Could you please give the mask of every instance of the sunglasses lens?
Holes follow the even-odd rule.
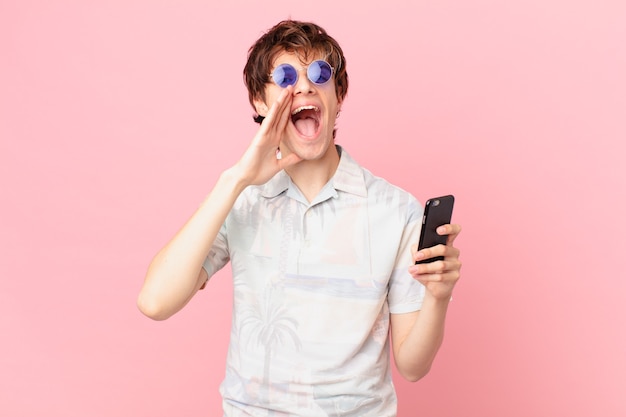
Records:
[[[288,64],[282,64],[275,69],[272,74],[273,81],[280,87],[285,88],[290,85],[294,85],[297,80],[297,73],[296,69],[292,66]]]
[[[308,68],[307,73],[308,77],[313,83],[318,84],[323,84],[329,81],[332,75],[332,68],[326,61],[318,60],[311,63]]]

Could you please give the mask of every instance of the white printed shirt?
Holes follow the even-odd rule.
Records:
[[[360,416],[392,417],[396,415],[396,396],[391,377],[389,345],[389,314],[420,310],[425,288],[410,276],[408,269],[412,261],[409,247],[418,241],[423,209],[414,197],[362,168],[338,146],[341,157],[336,173],[310,204],[283,170],[263,186],[250,186],[240,195],[225,222],[203,266],[211,276],[231,260],[234,290],[233,315],[225,378],[220,388],[225,416]]]

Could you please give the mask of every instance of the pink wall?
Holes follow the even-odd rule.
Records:
[[[332,0],[251,2],[167,1],[29,1],[0,1],[0,416],[220,416],[219,382],[222,378],[230,312],[230,271],[223,271],[181,314],[159,324],[141,316],[134,304],[147,265],[153,255],[202,200],[220,171],[235,161],[255,131],[241,75],[247,49],[263,30],[284,18],[311,19],[325,27],[344,45],[352,84],[339,124],[338,140],[362,163],[423,199],[450,191],[458,196],[455,220],[462,223],[463,274],[450,311],[447,339],[431,375],[414,385],[398,380],[401,416],[625,416],[626,358],[624,240],[626,109],[626,8],[623,0],[385,1],[384,6]]]

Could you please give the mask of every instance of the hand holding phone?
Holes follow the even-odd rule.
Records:
[[[447,236],[438,234],[436,230],[439,226],[451,223],[452,214],[454,203],[454,195],[443,196],[429,199],[426,203],[423,217],[418,250],[435,246],[441,244],[445,245],[447,241]],[[416,261],[416,264],[430,263],[439,260],[443,260],[442,256]]]

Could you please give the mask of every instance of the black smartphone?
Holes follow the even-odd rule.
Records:
[[[442,225],[451,223],[452,214],[454,203],[454,195],[443,196],[429,199],[426,203],[423,217],[418,250],[435,246],[439,244],[446,244],[447,239],[446,235],[442,236],[436,233],[436,229]],[[444,259],[441,256],[422,260],[416,262],[416,264],[428,263]]]

